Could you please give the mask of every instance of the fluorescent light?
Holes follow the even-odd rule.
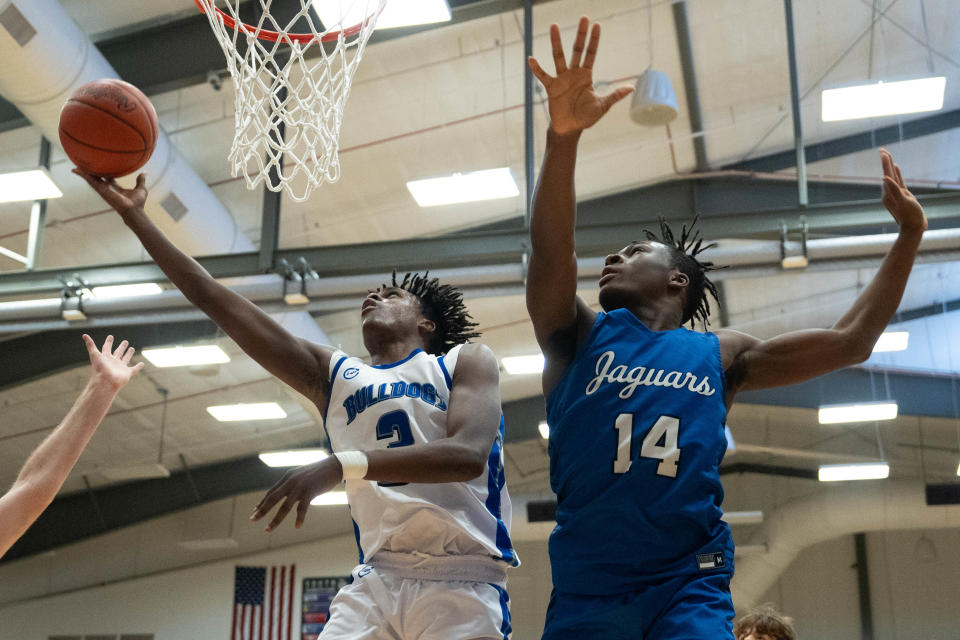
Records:
[[[957,476],[960,476],[960,464],[958,464],[957,472]]]
[[[908,348],[908,344],[909,332],[905,331],[899,331],[897,332],[884,332],[878,340],[873,349],[874,353],[884,352],[903,351]]]
[[[763,512],[758,510],[754,511],[724,512],[720,518],[730,525],[744,525],[761,524],[763,521]]]
[[[92,296],[102,299],[120,298],[127,297],[152,295],[161,294],[163,290],[158,283],[138,283],[132,284],[92,287]]]
[[[376,28],[380,29],[450,21],[451,15],[447,0],[390,0],[377,20]],[[351,2],[349,8],[342,7],[346,2],[312,2],[313,8],[325,27],[331,27],[339,24],[348,27],[361,23],[378,4],[375,0],[367,2]]]
[[[161,368],[183,366],[191,366],[226,363],[231,361],[229,357],[218,345],[201,345],[187,347],[179,346],[168,348],[146,349],[142,351],[142,355],[154,365]]]
[[[872,403],[861,403],[846,405],[820,406],[818,414],[819,424],[830,424],[887,420],[895,419],[898,414],[898,406],[896,402],[876,402]]]
[[[883,82],[826,90],[822,91],[822,121],[826,122],[924,112],[941,110],[943,106],[946,78],[941,76],[896,82]]]
[[[518,186],[509,168],[494,169],[442,177],[418,180],[407,182],[408,189],[421,207],[425,207],[514,197],[519,195]]]
[[[540,434],[543,439],[549,439],[550,427],[546,421],[541,421],[538,426],[538,430]]]
[[[56,198],[60,198],[63,194],[45,171],[40,169],[0,174],[0,202],[30,201]]]
[[[889,465],[885,462],[878,462],[876,463],[868,463],[821,465],[819,468],[818,477],[821,482],[878,479],[883,479],[889,477]]]
[[[323,449],[301,449],[297,450],[273,451],[260,453],[258,458],[268,466],[273,467],[289,467],[300,466],[322,460],[328,457],[329,454]]]
[[[311,505],[344,505],[348,504],[346,492],[341,490],[339,491],[331,491],[318,495],[311,500]]]
[[[501,358],[501,363],[508,374],[513,375],[521,375],[541,373],[544,367],[544,356],[541,354],[507,357]]]
[[[276,402],[268,402],[264,403],[258,403],[223,405],[207,407],[207,411],[220,422],[262,420],[281,419],[287,417],[286,412]]]

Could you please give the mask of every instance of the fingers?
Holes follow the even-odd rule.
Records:
[[[145,366],[145,362],[138,362],[132,369],[131,378],[134,374],[135,375],[141,371]]]
[[[265,531],[271,532],[283,521],[293,506],[293,502],[288,497],[281,506],[273,519],[267,527]]]
[[[900,188],[906,189],[907,188],[903,179],[899,166],[894,163],[893,165],[896,177],[896,180]]]
[[[145,188],[146,173],[141,173],[137,176],[136,183],[136,189]]]
[[[543,85],[546,89],[554,79],[543,70],[535,58],[529,56],[528,63],[533,73]]]
[[[568,69],[565,61],[559,26],[553,23],[550,28],[550,34],[556,73],[559,75]]]
[[[581,17],[578,25],[578,29],[573,48],[570,64],[571,68],[579,67],[586,41],[586,38],[589,26],[589,20],[585,17]]]
[[[601,102],[603,113],[605,113],[617,102],[633,93],[634,89],[630,87],[620,87],[601,99]]]
[[[297,515],[295,525],[296,528],[301,528],[303,524],[308,510],[310,505],[310,501],[305,498],[298,501],[297,511]]]
[[[111,354],[114,358],[121,359],[125,353],[129,346],[129,342],[127,340],[123,340],[112,354]]]
[[[130,362],[135,352],[135,348],[131,346],[127,350],[123,355],[121,360],[125,365],[129,365]]]
[[[599,23],[595,23],[592,28],[589,42],[587,48],[586,56],[583,63],[583,67],[587,69],[592,69],[597,53],[600,35],[600,27]]]
[[[111,355],[114,338],[112,335],[108,335],[103,344],[101,351],[104,355]]]
[[[101,178],[88,173],[78,168],[75,168],[71,171],[82,178],[94,189],[99,193],[103,193],[104,191],[109,189],[109,185]]]

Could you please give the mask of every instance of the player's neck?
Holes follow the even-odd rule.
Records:
[[[426,349],[422,339],[409,337],[404,339],[398,339],[395,337],[390,340],[376,341],[372,344],[366,345],[371,357],[371,363],[375,365],[390,364],[402,360],[408,356],[416,349]]]
[[[647,327],[654,332],[672,330],[682,327],[682,312],[668,301],[657,301],[651,302],[646,301],[627,306],[628,309]]]

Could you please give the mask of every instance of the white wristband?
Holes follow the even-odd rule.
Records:
[[[363,479],[367,473],[368,465],[368,460],[366,454],[360,451],[343,451],[334,454],[340,462],[342,469],[342,475],[344,480],[359,479]]]

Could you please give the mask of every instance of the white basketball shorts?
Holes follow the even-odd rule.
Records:
[[[510,638],[511,629],[508,597],[503,583],[418,579],[399,576],[389,570],[365,564],[357,566],[352,573],[353,583],[340,589],[331,604],[329,620],[317,640],[502,640]]]

